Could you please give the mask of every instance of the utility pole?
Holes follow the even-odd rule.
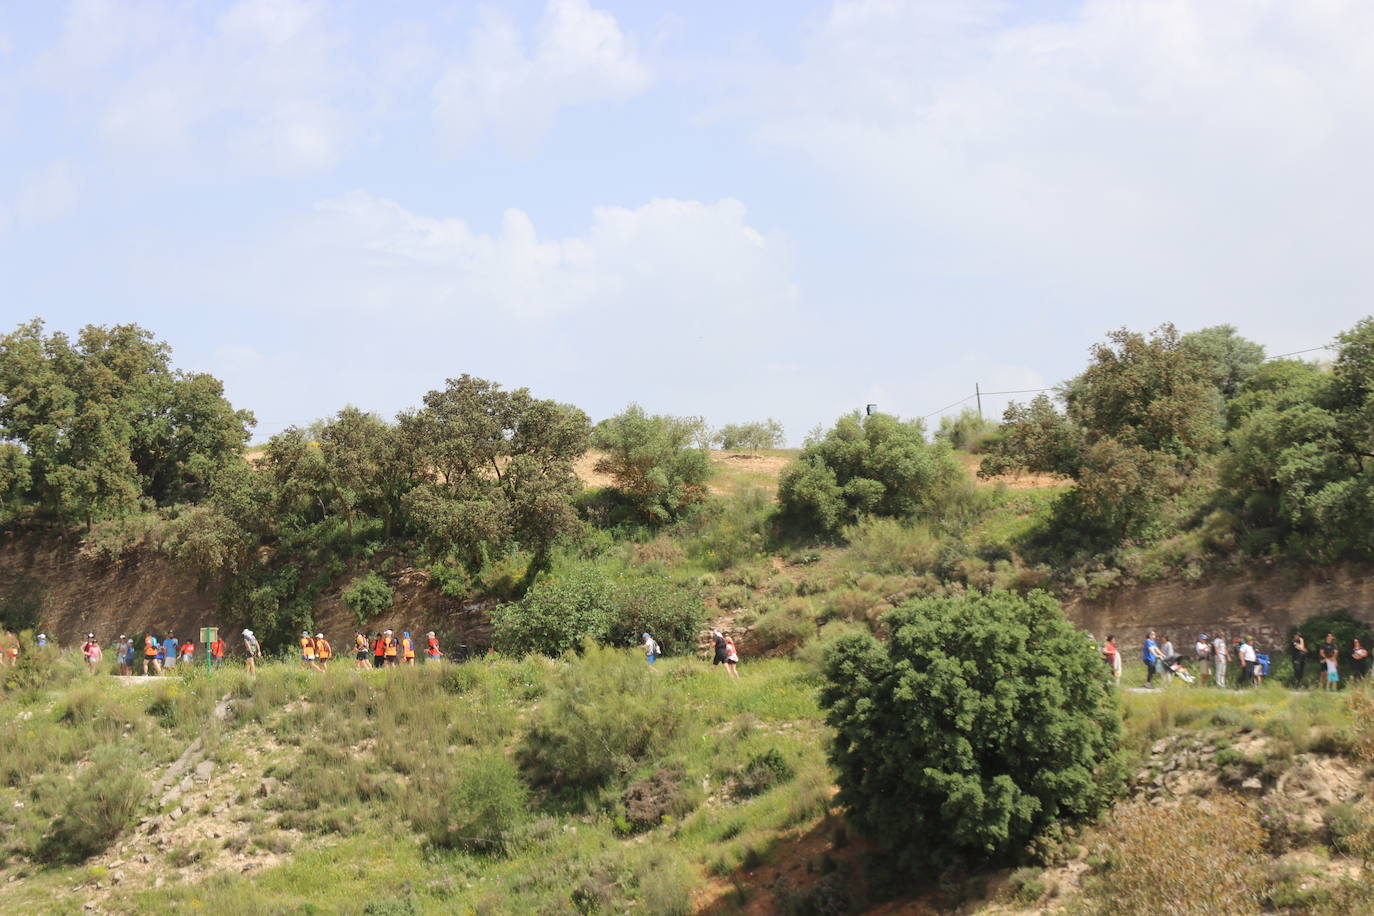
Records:
[[[980,422],[983,418],[981,403],[981,393],[979,383],[975,382],[975,392],[978,411]]]

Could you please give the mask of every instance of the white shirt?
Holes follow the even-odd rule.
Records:
[[[1249,643],[1243,643],[1241,647],[1241,657],[1243,662],[1248,663],[1254,663],[1256,660],[1256,654],[1254,649]]]
[[[1220,637],[1213,640],[1213,657],[1224,661],[1227,657],[1227,647],[1224,639]]]

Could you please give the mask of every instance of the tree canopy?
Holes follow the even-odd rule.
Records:
[[[904,867],[914,870],[948,865],[962,858],[980,862],[1012,860],[1029,842],[1054,826],[1089,819],[1109,805],[1124,776],[1119,751],[1121,724],[1106,669],[1092,644],[1064,618],[1056,601],[1040,591],[1023,598],[1004,591],[953,599],[917,599],[900,606],[883,618],[891,637],[882,644],[866,633],[841,637],[826,653],[821,701],[835,734],[829,755],[838,772],[839,798],[856,825],[895,853]]]
[[[46,335],[42,321],[34,319],[0,339],[0,439],[9,440],[0,456],[0,504],[10,516],[32,511],[65,523],[92,521],[125,513],[146,504],[165,505],[204,498],[216,474],[229,462],[239,460],[254,420],[250,412],[234,409],[224,397],[222,384],[210,375],[173,370],[169,346],[135,324],[83,327],[74,341],[61,331]]]

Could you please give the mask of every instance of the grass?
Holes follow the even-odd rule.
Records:
[[[113,741],[150,783],[198,736],[221,772],[240,772],[206,799],[190,789],[186,819],[210,817],[230,833],[222,839],[147,846],[153,874],[190,876],[153,891],[142,878],[108,888],[104,907],[115,911],[320,912],[620,912],[690,913],[690,894],[709,871],[766,856],[781,832],[826,815],[831,783],[811,668],[777,659],[746,664],[738,681],[694,659],[664,658],[651,673],[633,650],[602,650],[571,661],[496,659],[458,665],[379,671],[336,668],[321,677],[286,663],[265,663],[255,679],[236,668],[127,686],[102,677],[48,690],[0,693],[0,720],[17,722],[15,739],[0,746],[0,819],[6,852],[0,877],[24,876],[7,887],[7,912],[80,912],[94,874],[107,874],[110,843],[127,842],[147,802],[140,793],[135,813],[116,811],[92,849],[39,859],[50,821],[62,814],[63,794],[47,791],[85,772],[109,785],[116,777],[91,768]],[[597,686],[596,664],[637,685],[621,695],[593,697],[601,706],[625,706],[630,716],[655,708],[645,751],[607,757],[606,781],[565,798],[524,780],[513,752],[531,733],[543,710],[556,710],[578,683]],[[654,773],[685,786],[659,824],[627,837],[621,796],[629,784],[652,785]],[[209,870],[221,853],[265,863],[246,875]],[[681,710],[683,727],[670,736],[662,724],[666,709]],[[231,705],[222,723],[211,713],[216,701],[227,694]],[[266,798],[256,790],[264,778],[276,781]],[[447,811],[434,802],[451,797],[458,806]]]

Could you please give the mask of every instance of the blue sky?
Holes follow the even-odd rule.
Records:
[[[259,0],[225,3],[83,1],[0,5],[0,281],[3,327],[40,315],[55,329],[137,320],[172,344],[178,365],[219,375],[235,403],[258,414],[257,439],[351,403],[390,415],[463,371],[574,403],[601,419],[635,399],[653,411],[704,415],[714,424],[776,416],[793,439],[866,402],[905,416],[921,416],[973,391],[1050,386],[1082,368],[1089,345],[1122,324],[1142,331],[1171,320],[1186,330],[1229,321],[1276,353],[1323,344],[1370,311],[1374,125],[1374,4],[1343,0],[1299,4],[1242,0],[1004,3],[962,0],[719,3],[534,0],[500,4]]]

